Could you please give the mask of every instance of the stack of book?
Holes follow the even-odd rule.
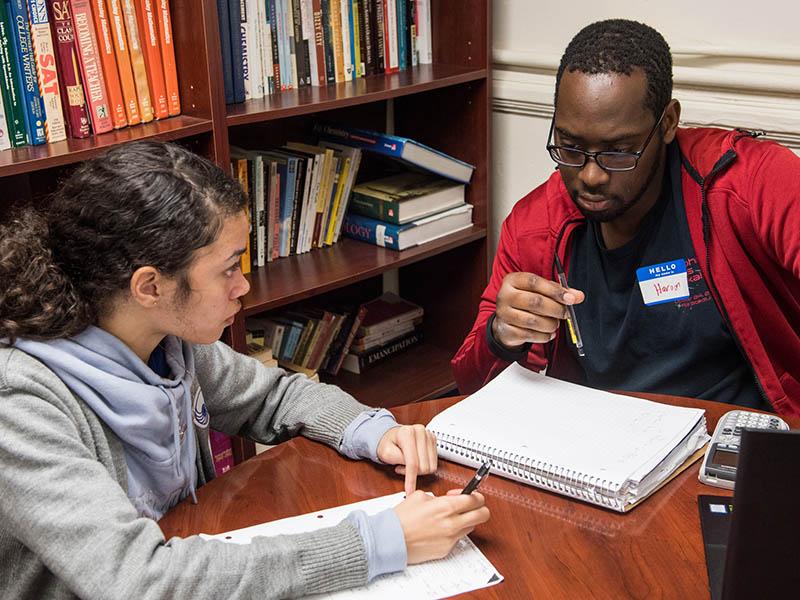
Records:
[[[0,1],[0,95],[2,99],[0,114],[0,149],[61,141],[68,137],[80,138],[179,114],[181,110],[169,4],[166,0],[6,0]]]
[[[399,251],[428,242],[472,226],[472,206],[465,202],[465,188],[474,170],[473,166],[409,138],[340,126],[318,125],[316,129],[321,139],[364,150],[387,159],[394,172],[401,165],[404,170],[358,183],[353,189],[352,197],[343,227],[346,236]]]
[[[432,63],[430,0],[217,0],[226,103],[238,103],[286,90],[351,81],[365,76],[402,71],[417,65]]]
[[[260,151],[252,151],[239,148],[232,148],[232,170],[249,197],[249,209],[252,226],[250,240],[242,259],[242,270],[246,273],[275,259],[334,244],[339,239],[346,210],[361,160],[361,153],[359,149],[325,141],[317,145],[290,143],[284,147]]]
[[[395,355],[421,342],[423,337],[422,328],[423,308],[392,293],[387,292],[381,296],[362,305],[366,312],[341,366],[343,370],[359,374]]]

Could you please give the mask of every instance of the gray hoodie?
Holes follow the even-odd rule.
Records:
[[[17,348],[0,348],[0,588],[4,597],[71,598],[266,598],[295,596],[362,585],[371,574],[366,553],[376,550],[359,532],[364,522],[349,519],[334,527],[306,534],[257,539],[244,546],[207,541],[195,536],[165,540],[156,521],[141,516],[128,497],[128,466],[123,442],[106,423],[49,368]],[[364,427],[366,407],[336,387],[311,382],[301,375],[289,376],[219,344],[191,347],[195,362],[191,394],[203,393],[210,417],[210,427],[231,434],[245,435],[263,443],[272,443],[299,434],[353,454],[340,447],[348,429]],[[194,427],[197,486],[214,477],[207,428]],[[394,529],[386,545],[394,550],[394,569],[406,555],[398,556],[398,538],[403,539],[397,518],[382,525]]]

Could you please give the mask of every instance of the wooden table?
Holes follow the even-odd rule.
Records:
[[[506,579],[498,585],[471,594],[475,598],[677,598],[684,600],[710,597],[696,500],[698,494],[731,495],[725,490],[704,485],[697,480],[699,461],[626,515],[617,513],[494,476],[481,485],[493,518],[475,531],[470,537]],[[331,449],[303,438],[296,438],[243,463],[198,490],[198,506],[184,500],[159,522],[167,537],[207,533],[212,534],[401,491],[404,481],[389,468],[344,458]],[[419,479],[419,487],[439,495],[453,488],[461,488],[473,474],[473,469],[441,460],[436,475]],[[426,423],[437,413],[460,399],[447,398],[393,408],[400,423]],[[729,405],[681,398],[641,394],[646,398],[684,406],[705,408],[710,433]],[[789,421],[796,428],[800,419]]]

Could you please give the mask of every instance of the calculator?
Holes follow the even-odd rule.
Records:
[[[734,489],[742,429],[788,430],[789,426],[780,418],[772,414],[740,410],[734,410],[726,413],[719,420],[708,447],[699,474],[699,480],[709,485],[729,489]]]

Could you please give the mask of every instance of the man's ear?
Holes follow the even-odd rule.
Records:
[[[144,307],[151,307],[157,305],[159,300],[163,299],[165,290],[164,286],[166,282],[164,278],[158,270],[152,266],[145,266],[137,269],[130,278],[130,291],[133,300]]]
[[[674,140],[680,119],[681,109],[680,102],[676,99],[671,99],[665,110],[664,117],[662,121],[663,140],[665,144],[669,144]]]

